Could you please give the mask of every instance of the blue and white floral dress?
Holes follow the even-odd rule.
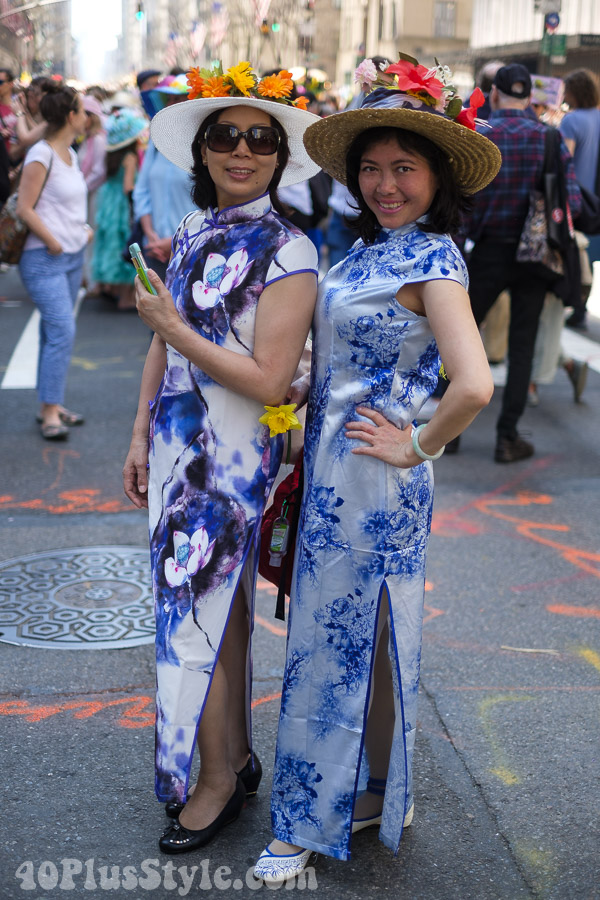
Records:
[[[260,518],[281,459],[282,437],[270,441],[268,428],[257,421],[265,409],[257,402],[222,386],[167,345],[167,368],[151,409],[149,435],[149,519],[152,575],[157,625],[156,795],[161,802],[185,798],[195,738],[237,586],[248,558],[254,561],[244,573],[252,608]],[[202,336],[237,354],[252,356],[257,305],[264,287],[298,272],[317,272],[316,248],[303,234],[273,212],[268,195],[251,202],[222,210],[192,213],[183,220],[175,236],[166,282],[182,319]],[[250,654],[247,683],[250,696]]]
[[[401,306],[394,295],[405,284],[444,279],[467,285],[467,271],[460,253],[449,237],[423,233],[414,223],[396,230],[383,230],[371,246],[359,240],[341,263],[334,267],[320,285],[314,324],[312,373],[305,439],[305,480],[290,607],[289,633],[272,796],[272,822],[276,838],[342,859],[349,859],[352,814],[361,763],[378,611],[385,586],[389,592],[391,613],[389,649],[393,674],[396,720],[380,834],[382,842],[397,852],[405,815],[412,803],[411,763],[414,745],[421,642],[425,560],[432,511],[433,481],[431,462],[402,470],[370,457],[350,453],[357,443],[344,437],[345,423],[357,418],[356,407],[362,404],[376,409],[397,426],[410,424],[436,386],[440,362],[437,347],[427,319]]]

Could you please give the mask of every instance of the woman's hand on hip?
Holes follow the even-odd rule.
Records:
[[[353,421],[346,424],[345,437],[363,442],[363,444],[352,449],[352,454],[372,456],[388,464],[402,468],[410,468],[422,462],[415,452],[412,445],[412,428],[410,424],[403,428],[398,428],[378,412],[367,407],[359,406],[355,411],[360,415],[366,417],[369,421]]]
[[[137,439],[133,438],[123,469],[123,483],[125,494],[137,508],[148,508],[147,492],[148,486],[148,452],[147,439]]]
[[[134,284],[137,310],[144,323],[164,340],[168,342],[169,336],[175,328],[181,324],[181,320],[175,306],[173,298],[158,275],[153,270],[149,269],[147,275],[150,282],[156,291],[155,295],[146,290],[139,277],[136,276]]]
[[[47,244],[47,249],[50,254],[54,256],[57,256],[63,253],[63,249],[61,243],[55,239],[51,239],[53,240]]]

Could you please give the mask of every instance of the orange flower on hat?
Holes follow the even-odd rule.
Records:
[[[291,73],[285,70],[281,70],[277,75],[266,76],[258,83],[258,93],[262,96],[276,99],[288,97],[292,90],[294,85]]]
[[[385,70],[385,74],[393,74],[397,76],[396,80],[398,89],[404,92],[418,95],[422,100],[424,94],[436,100],[440,99],[445,85],[438,79],[424,66],[419,64],[415,65],[407,60],[399,60],[398,62],[389,66]]]
[[[223,76],[218,75],[203,80],[203,84],[200,96],[204,98],[213,97],[223,97],[228,96],[232,86],[226,84]]]
[[[309,102],[307,96],[300,96],[294,101],[293,101],[292,105],[297,108],[304,110],[306,110]]]
[[[194,67],[186,74],[187,82],[190,88],[188,99],[196,99],[202,96],[202,92],[204,88],[204,80],[200,73],[199,67]]]

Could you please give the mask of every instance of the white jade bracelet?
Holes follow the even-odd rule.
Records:
[[[421,449],[419,442],[419,435],[426,426],[425,423],[415,428],[412,434],[412,443],[415,453],[423,460],[430,461],[434,461],[440,458],[445,449],[445,445],[436,453],[432,455],[428,454]]]

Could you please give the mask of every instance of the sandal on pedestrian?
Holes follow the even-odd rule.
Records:
[[[83,416],[79,414],[66,409],[59,411],[59,418],[64,425],[71,426],[75,426],[84,424],[85,420]],[[42,416],[38,414],[35,419],[39,423],[43,422]]]
[[[40,430],[42,436],[45,440],[58,441],[67,439],[69,435],[69,429],[64,425],[46,424],[42,424]]]
[[[312,855],[316,860],[317,856],[312,850],[301,849],[297,854],[282,855],[273,854],[267,846],[260,856],[254,868],[254,876],[268,884],[279,884],[294,878],[304,870]]]

